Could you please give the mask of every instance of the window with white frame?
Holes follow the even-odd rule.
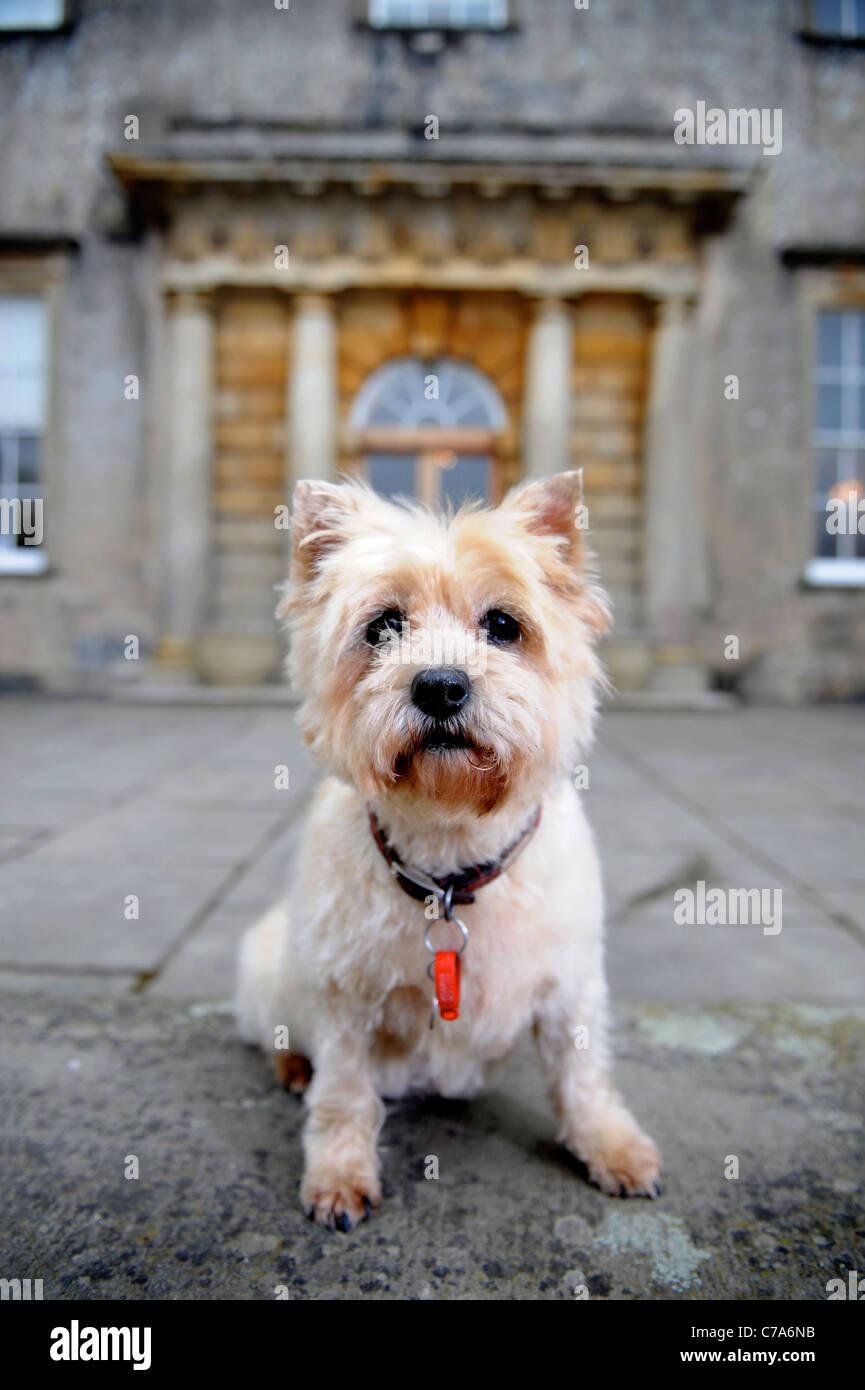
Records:
[[[368,21],[371,27],[382,29],[485,29],[494,30],[506,28],[508,20],[508,0],[369,0]]]
[[[42,543],[42,495],[40,485],[40,457],[45,426],[46,338],[45,302],[38,296],[0,295],[0,573],[38,573],[46,566]]]
[[[815,582],[865,585],[865,310],[841,309],[821,311],[817,317],[817,335],[814,374],[813,444],[815,457],[815,492],[814,496],[815,556],[808,565],[807,577]]]
[[[813,0],[813,28],[816,33],[842,38],[865,38],[865,0]]]

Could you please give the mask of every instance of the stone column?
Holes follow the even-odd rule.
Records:
[[[698,473],[699,463],[693,407],[695,386],[693,308],[684,298],[674,297],[660,301],[654,336],[646,425],[644,474],[645,482],[645,612],[648,635],[654,646],[654,669],[647,684],[654,689],[685,693],[704,689],[707,681],[693,645],[697,634],[698,613],[705,600],[703,573],[705,545]]]
[[[337,408],[336,321],[333,300],[325,295],[300,294],[295,299],[292,350],[288,391],[288,450],[286,480],[289,500],[294,482],[305,477],[333,478],[337,467]]]
[[[188,677],[194,675],[196,643],[204,621],[211,537],[211,465],[213,441],[214,329],[211,300],[205,293],[176,293],[168,302],[167,343],[167,473],[158,516],[164,537],[164,634],[157,654],[160,664]]]
[[[565,470],[572,466],[570,447],[571,401],[572,391],[573,321],[571,304],[566,300],[545,298],[536,304],[528,338],[524,406],[524,473],[527,478],[539,477]]]

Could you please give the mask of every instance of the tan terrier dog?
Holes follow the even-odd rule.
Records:
[[[385,1115],[382,1099],[419,1091],[459,1098],[478,1094],[490,1064],[506,1055],[526,1027],[534,1029],[564,1143],[606,1193],[658,1196],[660,1155],[617,1095],[610,1074],[600,872],[593,840],[574,784],[573,767],[590,740],[601,671],[593,646],[609,623],[606,598],[593,582],[580,526],[581,478],[573,471],[521,487],[496,508],[467,507],[445,519],[410,504],[394,505],[359,484],[300,481],[294,493],[292,567],[284,605],[290,636],[289,670],[302,702],[299,719],[309,748],[328,771],[310,809],[288,903],[271,911],[244,936],[240,959],[237,1015],[242,1036],[272,1054],[280,1080],[298,1091],[309,1081],[301,1202],[318,1223],[348,1231],[381,1201],[376,1139]]]

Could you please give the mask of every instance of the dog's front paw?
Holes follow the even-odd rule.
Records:
[[[307,1174],[301,1187],[301,1204],[309,1217],[328,1229],[348,1232],[368,1217],[373,1209],[379,1206],[381,1199],[380,1187],[376,1181],[356,1174],[344,1176]]]
[[[661,1155],[653,1142],[639,1127],[631,1115],[625,1110],[610,1112],[596,1128],[591,1140],[573,1143],[567,1145],[586,1165],[591,1180],[607,1194],[613,1196],[643,1196],[653,1198],[660,1196]]]

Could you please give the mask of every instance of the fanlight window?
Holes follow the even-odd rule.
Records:
[[[360,427],[375,426],[432,427],[476,427],[491,430],[502,429],[505,423],[505,411],[497,390],[482,373],[468,364],[448,358],[426,363],[414,358],[405,358],[388,363],[372,374],[358,393],[351,414],[351,424]]]
[[[406,357],[386,364],[369,378],[358,393],[351,412],[350,425],[358,437],[365,473],[374,488],[385,495],[406,494],[431,503],[451,502],[456,505],[470,497],[491,498],[495,495],[497,442],[508,421],[504,405],[494,385],[472,365],[448,358],[426,361]]]

